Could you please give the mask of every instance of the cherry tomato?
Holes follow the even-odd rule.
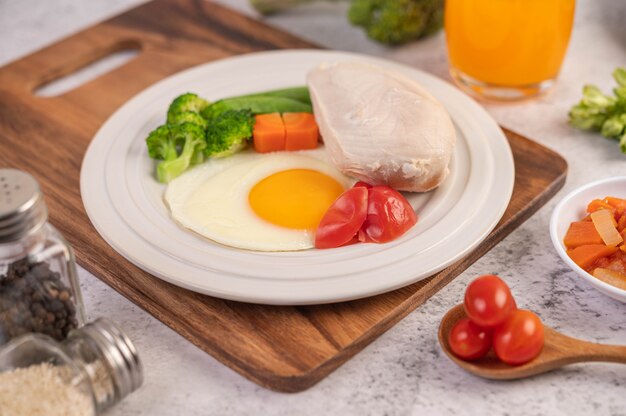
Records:
[[[533,359],[541,352],[544,342],[544,327],[539,317],[531,311],[519,309],[511,312],[503,324],[495,328],[493,335],[493,344],[495,352],[499,359],[510,365],[521,365]]]
[[[466,313],[471,320],[480,326],[487,327],[493,327],[501,323],[506,319],[510,312],[516,308],[514,300],[509,288],[504,281],[497,276],[493,275],[483,275],[471,282],[466,289],[465,296],[464,305]]]
[[[363,242],[368,242],[383,243],[391,241],[399,237],[412,227],[417,221],[417,217],[413,209],[406,199],[398,192],[387,186],[374,186],[369,189],[369,198],[366,219],[359,233],[359,240]]]
[[[315,234],[315,247],[321,249],[338,247],[348,243],[355,237],[365,220],[367,214],[368,200],[368,189],[364,187],[356,187],[348,190],[341,194],[338,198],[329,208],[322,218]]]
[[[476,360],[486,355],[490,349],[492,344],[492,338],[490,330],[480,327],[467,318],[458,321],[450,331],[448,339],[450,346],[455,355],[464,360]]]

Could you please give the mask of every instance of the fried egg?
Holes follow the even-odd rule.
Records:
[[[250,150],[221,159],[213,159],[186,172],[168,185],[165,194],[165,200],[175,221],[184,227],[202,236],[227,246],[258,251],[295,251],[314,247],[314,232],[326,210],[343,191],[351,186],[354,180],[343,175],[328,161],[322,147],[312,151],[284,152],[261,154]]]

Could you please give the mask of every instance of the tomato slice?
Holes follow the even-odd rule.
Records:
[[[367,216],[359,233],[359,241],[366,242],[384,243],[394,240],[410,229],[417,221],[417,215],[411,206],[402,194],[387,186],[374,186],[369,189],[369,198],[367,210]]]
[[[511,312],[503,324],[495,328],[493,336],[493,342],[494,350],[499,359],[510,365],[521,365],[533,359],[541,352],[544,342],[544,327],[539,317],[531,311],[519,309]]]
[[[490,330],[480,327],[467,318],[458,321],[450,331],[448,339],[450,346],[455,355],[465,360],[476,360],[486,355],[490,349],[492,344],[492,338]]]
[[[355,183],[353,187],[364,187],[368,189],[373,187],[371,185],[367,183],[362,181],[359,181]]]
[[[341,194],[329,208],[321,220],[315,235],[315,247],[321,249],[338,247],[349,243],[356,235],[363,224],[367,215],[368,199],[368,189],[364,187],[358,186],[350,189]]]
[[[516,309],[516,305],[509,288],[504,281],[495,275],[484,275],[477,278],[468,285],[465,294],[464,304],[465,310],[469,318],[475,323],[484,327],[493,327],[500,324],[505,320],[512,310]]]

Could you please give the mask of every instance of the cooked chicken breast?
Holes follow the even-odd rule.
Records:
[[[366,64],[349,62],[322,65],[309,72],[307,80],[312,99],[315,116],[328,153],[333,163],[345,174],[375,185],[388,185],[398,190],[422,192],[435,188],[445,179],[449,172],[448,167],[456,139],[454,127],[448,114],[442,105],[415,81],[398,73],[385,70]]]

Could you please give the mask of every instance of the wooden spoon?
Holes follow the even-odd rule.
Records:
[[[448,335],[455,323],[459,320],[466,317],[463,304],[459,304],[451,309],[442,319],[439,330],[439,341],[444,351],[450,359],[464,369],[473,374],[490,379],[507,380],[523,378],[547,372],[560,367],[570,364],[589,361],[612,362],[626,364],[626,346],[603,345],[580,340],[566,336],[548,327],[544,327],[545,340],[543,350],[536,358],[525,364],[518,366],[510,366],[500,361],[492,350],[484,357],[475,361],[464,361],[453,354],[448,341]]]

